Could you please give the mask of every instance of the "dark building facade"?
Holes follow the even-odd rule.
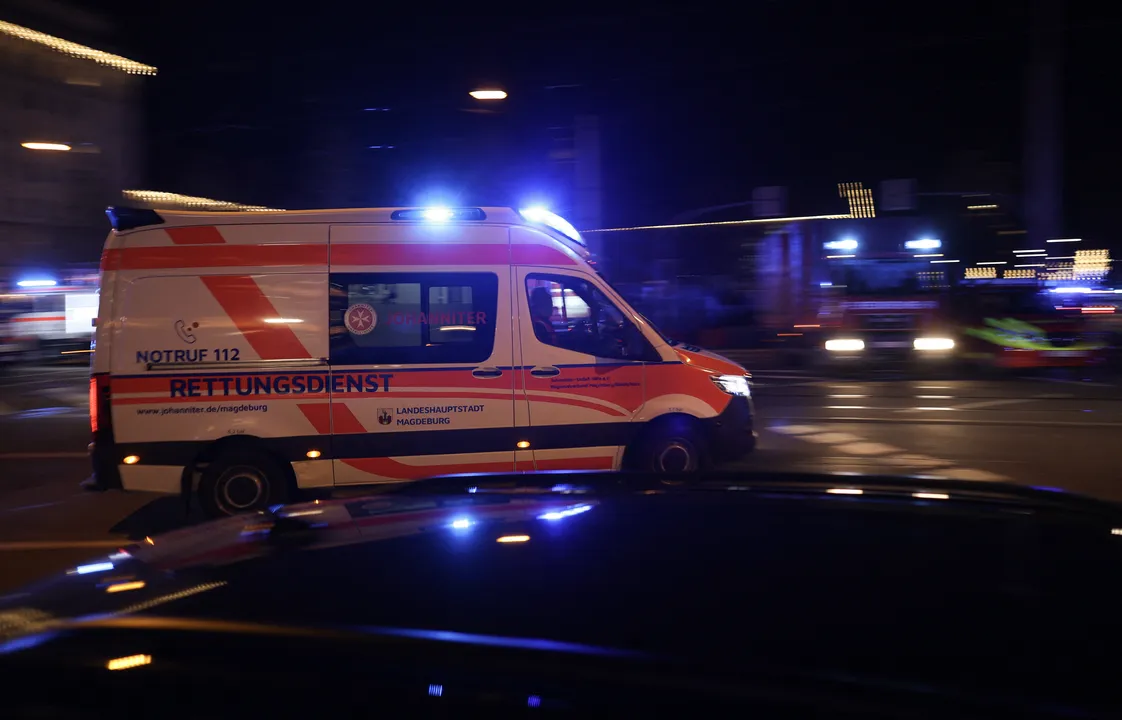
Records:
[[[49,2],[4,5],[0,17],[0,133],[0,283],[26,272],[58,272],[68,264],[96,262],[106,233],[105,206],[120,202],[122,190],[139,183],[142,115],[139,94],[144,78],[155,74],[155,68],[83,43],[112,35],[112,28],[96,17],[74,7]]]

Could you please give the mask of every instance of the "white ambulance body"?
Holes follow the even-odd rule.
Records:
[[[580,235],[556,215],[495,208],[381,209],[230,213],[185,213],[111,208],[112,231],[105,246],[91,382],[93,488],[197,494],[206,512],[217,515],[252,510],[283,500],[299,489],[398,482],[451,473],[639,467],[671,473],[750,451],[756,444],[747,375],[742,367],[697,348],[672,344],[635,312],[593,269]]]

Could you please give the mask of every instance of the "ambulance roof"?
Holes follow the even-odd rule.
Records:
[[[277,211],[247,211],[225,212],[164,210],[147,210],[112,206],[107,212],[114,228],[122,232],[151,225],[178,226],[277,223],[378,223],[401,222],[485,222],[495,224],[529,224],[516,210],[504,207],[460,208],[425,208],[409,207],[324,209]],[[423,213],[435,211],[450,213],[451,217],[434,219],[424,217]]]
[[[234,212],[172,211],[123,207],[109,207],[106,212],[117,240],[110,240],[110,245],[121,246],[128,243],[127,237],[134,231],[157,229],[192,232],[186,228],[211,228],[237,226],[264,226],[277,224],[298,225],[400,224],[405,225],[451,225],[463,227],[474,225],[518,225],[538,228],[586,260],[589,256],[588,248],[580,233],[568,221],[541,207],[518,210],[502,207],[414,207],[335,209],[287,211],[238,211]],[[210,240],[193,237],[187,244],[210,244]]]

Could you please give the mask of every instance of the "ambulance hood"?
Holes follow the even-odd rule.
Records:
[[[746,370],[743,366],[725,357],[693,345],[678,345],[673,348],[683,363],[703,369],[715,374],[745,374]]]

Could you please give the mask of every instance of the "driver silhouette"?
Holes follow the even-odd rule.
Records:
[[[544,287],[537,287],[531,291],[529,299],[530,312],[535,335],[540,342],[552,345],[557,345],[556,333],[551,320],[554,309],[550,291]]]

